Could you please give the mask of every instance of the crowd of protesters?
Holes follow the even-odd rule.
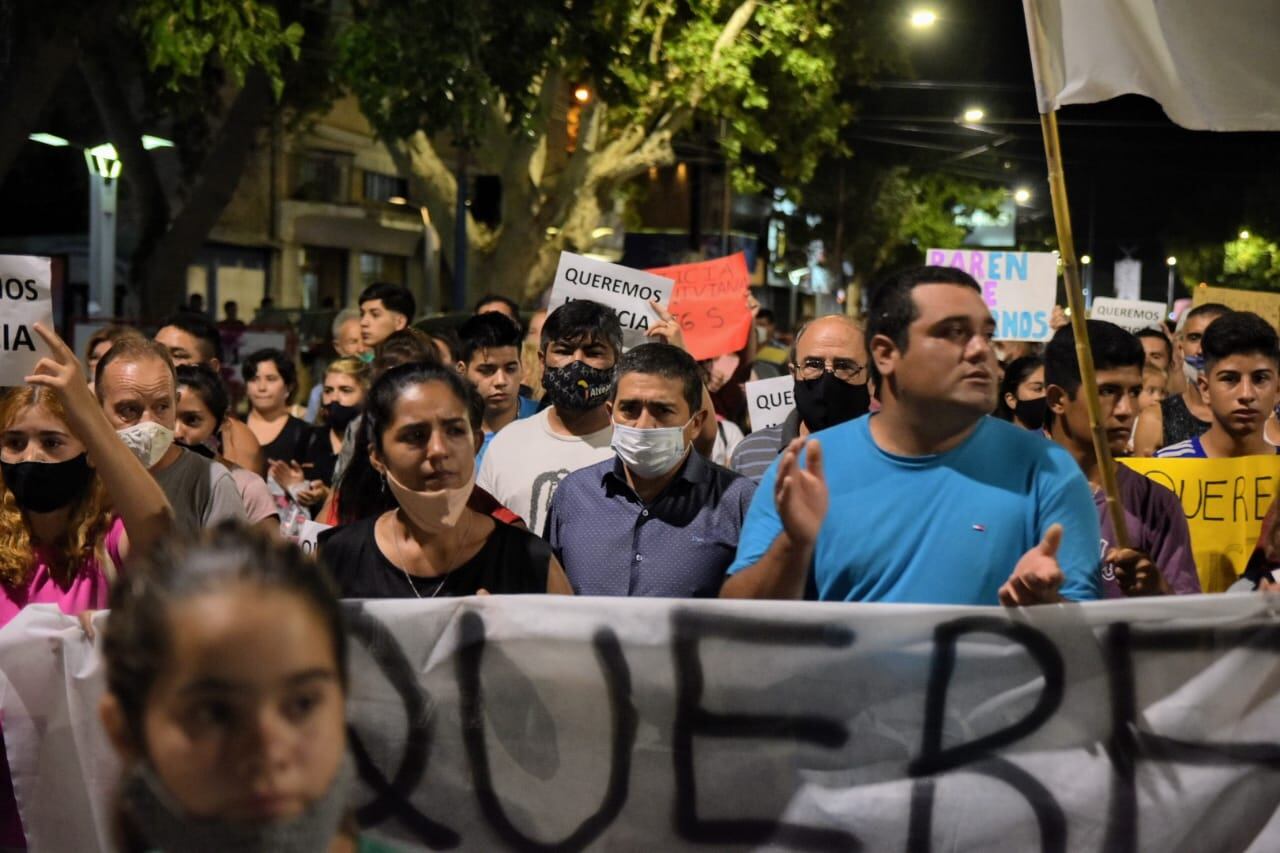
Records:
[[[413,294],[396,284],[373,284],[332,321],[331,354],[305,389],[295,357],[275,347],[242,354],[238,386],[223,355],[228,323],[188,310],[165,321],[154,335],[111,325],[91,336],[81,361],[52,329],[38,327],[52,354],[0,400],[0,626],[29,604],[53,603],[70,615],[111,607],[104,649],[110,672],[102,719],[126,763],[119,825],[125,849],[179,849],[196,836],[182,815],[227,818],[200,824],[202,850],[288,842],[365,848],[336,792],[352,771],[341,747],[346,668],[338,598],[423,598],[530,593],[600,596],[723,597],[1014,606],[1201,591],[1187,521],[1175,493],[1121,465],[1117,471],[1127,532],[1122,548],[1107,509],[1072,327],[1062,324],[1045,346],[993,341],[995,325],[976,280],[950,267],[916,267],[891,275],[870,292],[865,320],[838,315],[809,319],[787,336],[753,298],[754,332],[740,351],[698,361],[685,350],[680,324],[659,304],[649,343],[624,351],[620,318],[608,307],[582,300],[525,316],[507,297],[488,296],[456,327],[417,328]],[[1113,455],[1220,458],[1277,453],[1280,347],[1275,329],[1259,316],[1208,303],[1184,313],[1176,329],[1152,328],[1135,335],[1106,322],[1088,321],[1104,435]],[[261,749],[287,755],[288,784],[264,799],[243,794],[249,780],[209,761],[268,701],[303,706]],[[793,376],[795,409],[781,424],[753,431],[746,417],[746,380]],[[1269,570],[1280,557],[1270,518],[1240,589],[1274,589]],[[307,562],[293,545],[299,518],[318,524],[318,564]],[[24,846],[10,808],[0,845]],[[165,735],[184,716],[199,721],[183,741]],[[224,719],[192,710],[191,689]]]

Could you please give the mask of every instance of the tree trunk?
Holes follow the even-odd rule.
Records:
[[[172,219],[167,229],[146,258],[137,258],[131,274],[134,285],[138,287],[148,314],[152,318],[172,312],[179,305],[188,266],[195,257],[232,198],[260,129],[269,115],[273,102],[270,82],[265,74],[255,69],[247,75],[244,86],[232,102],[181,208]]]

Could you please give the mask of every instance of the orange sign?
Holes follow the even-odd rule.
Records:
[[[669,309],[681,325],[687,350],[699,361],[738,351],[745,347],[753,324],[747,300],[750,275],[742,252],[733,255],[708,261],[647,270],[652,273],[675,281]]]

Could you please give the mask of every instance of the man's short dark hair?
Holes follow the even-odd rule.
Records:
[[[513,347],[519,352],[523,339],[523,333],[520,327],[506,315],[499,312],[488,312],[472,316],[461,325],[457,331],[460,342],[457,352],[458,360],[468,365],[479,351],[508,347]]]
[[[883,335],[891,339],[901,352],[907,350],[909,325],[920,316],[912,294],[915,287],[926,284],[951,284],[967,287],[980,294],[981,289],[977,281],[968,273],[957,268],[942,266],[918,266],[895,272],[882,279],[871,292],[865,337],[869,348],[874,336]],[[875,382],[878,396],[882,379],[869,352],[867,357],[869,377]]]
[[[1218,361],[1231,356],[1243,354],[1261,354],[1280,365],[1280,339],[1271,324],[1253,312],[1236,311],[1222,315],[1209,324],[1202,339],[1202,352],[1204,356],[1206,370]]]
[[[481,309],[486,305],[494,303],[500,303],[509,309],[512,315],[518,318],[520,315],[520,310],[518,304],[510,298],[500,294],[489,293],[481,297],[475,304],[473,313],[479,314]]]
[[[1166,357],[1171,361],[1173,355],[1172,348],[1172,344],[1167,336],[1159,330],[1151,328],[1144,328],[1136,333],[1136,337],[1140,339],[1147,338],[1160,340],[1164,344],[1166,351]]]
[[[653,375],[681,381],[684,399],[689,406],[691,416],[702,408],[702,391],[703,387],[700,368],[697,362],[683,349],[665,343],[651,343],[636,347],[625,354],[619,360],[608,399],[615,401],[622,376],[631,373]]]
[[[375,282],[364,289],[358,299],[357,304],[362,305],[367,302],[379,299],[387,310],[402,314],[408,321],[412,321],[416,312],[416,302],[411,292],[405,286],[384,282]]]
[[[244,359],[241,369],[243,379],[247,383],[253,380],[257,373],[260,364],[267,362],[273,363],[289,391],[289,400],[297,389],[297,369],[293,362],[285,352],[276,348],[263,348],[252,353]]]
[[[1112,323],[1099,320],[1087,320],[1087,327],[1095,371],[1135,367],[1140,371],[1145,363],[1145,351],[1135,335]],[[1073,326],[1067,325],[1058,330],[1047,345],[1043,356],[1045,365],[1045,383],[1062,387],[1073,400],[1082,382],[1076,353]]]
[[[221,365],[223,354],[220,334],[215,323],[207,315],[186,311],[180,311],[164,320],[159,328],[173,327],[200,340],[206,350],[202,361],[206,362],[212,359],[217,359]]]
[[[554,342],[581,344],[593,341],[606,344],[611,347],[616,358],[622,354],[622,330],[617,314],[609,307],[586,300],[574,300],[561,306],[548,315],[541,330],[540,350],[544,352]]]
[[[1223,303],[1204,303],[1193,307],[1186,313],[1183,325],[1193,319],[1205,316],[1217,317],[1232,313],[1232,309]]]

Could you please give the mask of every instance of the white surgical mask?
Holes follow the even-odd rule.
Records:
[[[405,514],[416,527],[427,534],[436,534],[455,527],[460,519],[474,488],[475,472],[473,467],[472,474],[462,487],[432,491],[416,491],[403,486],[388,470],[386,477],[394,497]]]
[[[117,433],[126,445],[147,469],[154,467],[170,448],[174,440],[174,431],[153,421],[143,421],[125,429],[118,430]]]
[[[642,478],[651,479],[665,475],[675,468],[684,458],[688,450],[683,433],[692,419],[682,427],[638,428],[614,423],[611,445],[617,455],[632,473]]]

